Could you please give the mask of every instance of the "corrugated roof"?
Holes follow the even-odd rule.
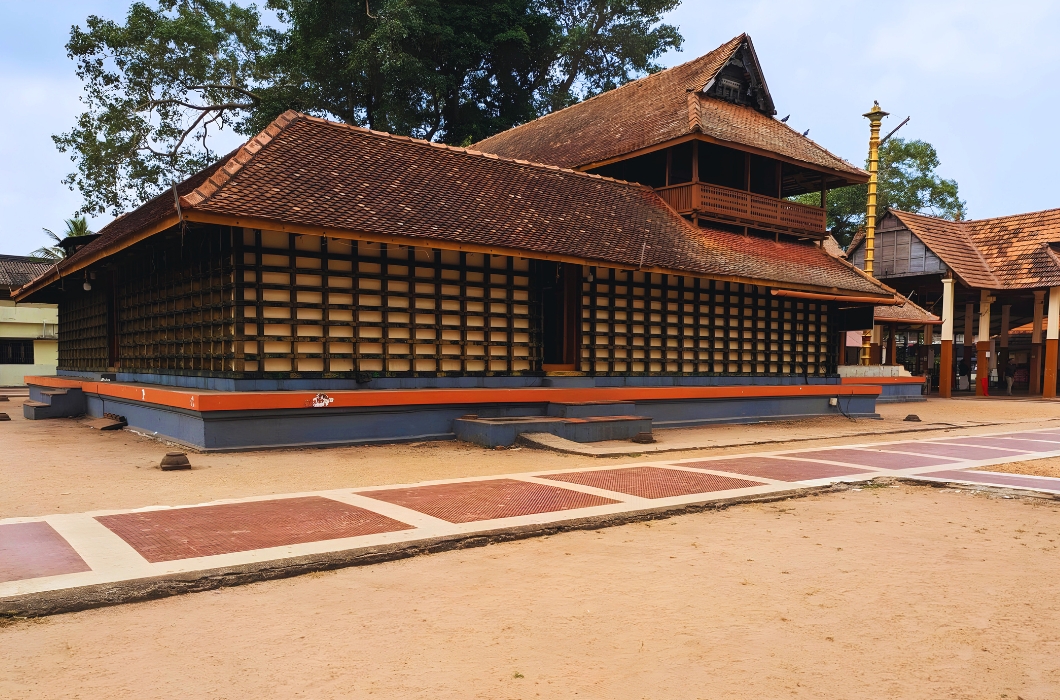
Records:
[[[800,287],[809,286],[842,292],[886,294],[886,289],[843,261],[836,260],[811,243],[776,242],[693,226],[667,206],[650,188],[555,167],[525,162],[339,124],[288,111],[224,162],[177,186],[184,218],[237,217],[365,234],[403,237],[411,242],[467,244],[577,258],[607,264],[658,269]],[[75,254],[65,264],[76,265],[120,245],[175,212],[172,193],[167,193],[102,229],[100,239]]]
[[[742,33],[713,51],[692,61],[651,75],[478,142],[471,148],[504,156],[575,168],[587,166],[682,137],[700,133],[718,140],[765,150],[799,161],[847,174],[860,181],[868,174],[833,154],[785,124],[752,108],[705,96],[702,91],[750,37]]]

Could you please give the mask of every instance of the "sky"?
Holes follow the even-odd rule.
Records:
[[[891,116],[884,123],[884,134],[908,115],[911,119],[898,135],[930,141],[939,152],[941,176],[956,179],[971,218],[984,218],[1060,207],[1056,178],[1058,147],[1049,124],[1060,104],[1060,44],[1053,36],[1060,27],[1060,3],[1047,0],[903,0],[874,4],[842,0],[764,0],[735,3],[687,0],[666,19],[679,27],[686,40],[682,51],[666,54],[660,61],[670,67],[707,52],[744,31],[752,38],[780,116],[790,114],[790,125],[840,156],[861,165],[867,152],[868,122],[862,116],[876,99]],[[60,182],[73,164],[53,146],[51,135],[70,129],[80,111],[80,86],[64,48],[71,27],[92,14],[120,20],[130,4],[128,0],[0,1],[0,97],[0,254],[25,254],[48,242],[41,228],[61,230],[80,205],[80,197]],[[240,140],[230,134],[213,148],[223,153]],[[89,222],[95,231],[110,219],[102,216]]]

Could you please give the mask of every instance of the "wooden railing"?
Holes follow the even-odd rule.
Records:
[[[656,191],[672,208],[683,214],[695,212],[708,218],[719,218],[749,225],[819,236],[826,235],[826,217],[823,209],[726,187],[704,183],[686,183],[660,188]]]

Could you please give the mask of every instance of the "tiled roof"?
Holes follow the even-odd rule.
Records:
[[[16,288],[21,286],[44,273],[50,267],[50,263],[42,262],[37,259],[28,257],[7,255],[0,255],[0,288]]]
[[[990,289],[1033,289],[1060,285],[1060,208],[1038,212],[987,219],[955,222],[891,209],[892,214],[946,264],[957,276],[971,287]],[[861,244],[863,237],[859,235],[851,244],[850,250]]]
[[[700,92],[749,38],[744,33],[706,55],[684,64],[645,77],[567,108],[490,137],[471,146],[476,150],[567,167],[583,167],[681,137],[700,133],[718,140],[766,150],[793,159],[844,173],[861,182],[867,174],[779,121],[752,108],[705,96]]]
[[[874,321],[885,323],[934,324],[941,324],[940,317],[924,309],[900,294],[894,295],[904,303],[894,306],[874,306]]]
[[[670,209],[650,188],[550,166],[528,163],[330,122],[288,111],[225,162],[178,186],[184,218],[250,217],[268,222],[386,236],[399,236],[411,242],[465,244],[559,256],[572,256],[592,262],[743,279],[764,284],[805,286],[862,294],[887,294],[887,289],[843,261],[836,260],[811,243],[783,243],[695,227]],[[171,193],[156,199],[104,228],[100,239],[68,259],[67,265],[86,260],[103,245],[117,249],[116,244],[175,212]]]

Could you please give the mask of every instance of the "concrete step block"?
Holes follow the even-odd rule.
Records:
[[[636,414],[636,403],[627,401],[617,401],[613,402],[603,401],[589,401],[591,402],[568,403],[549,403],[546,415],[564,418],[581,418],[607,416],[627,416]]]

